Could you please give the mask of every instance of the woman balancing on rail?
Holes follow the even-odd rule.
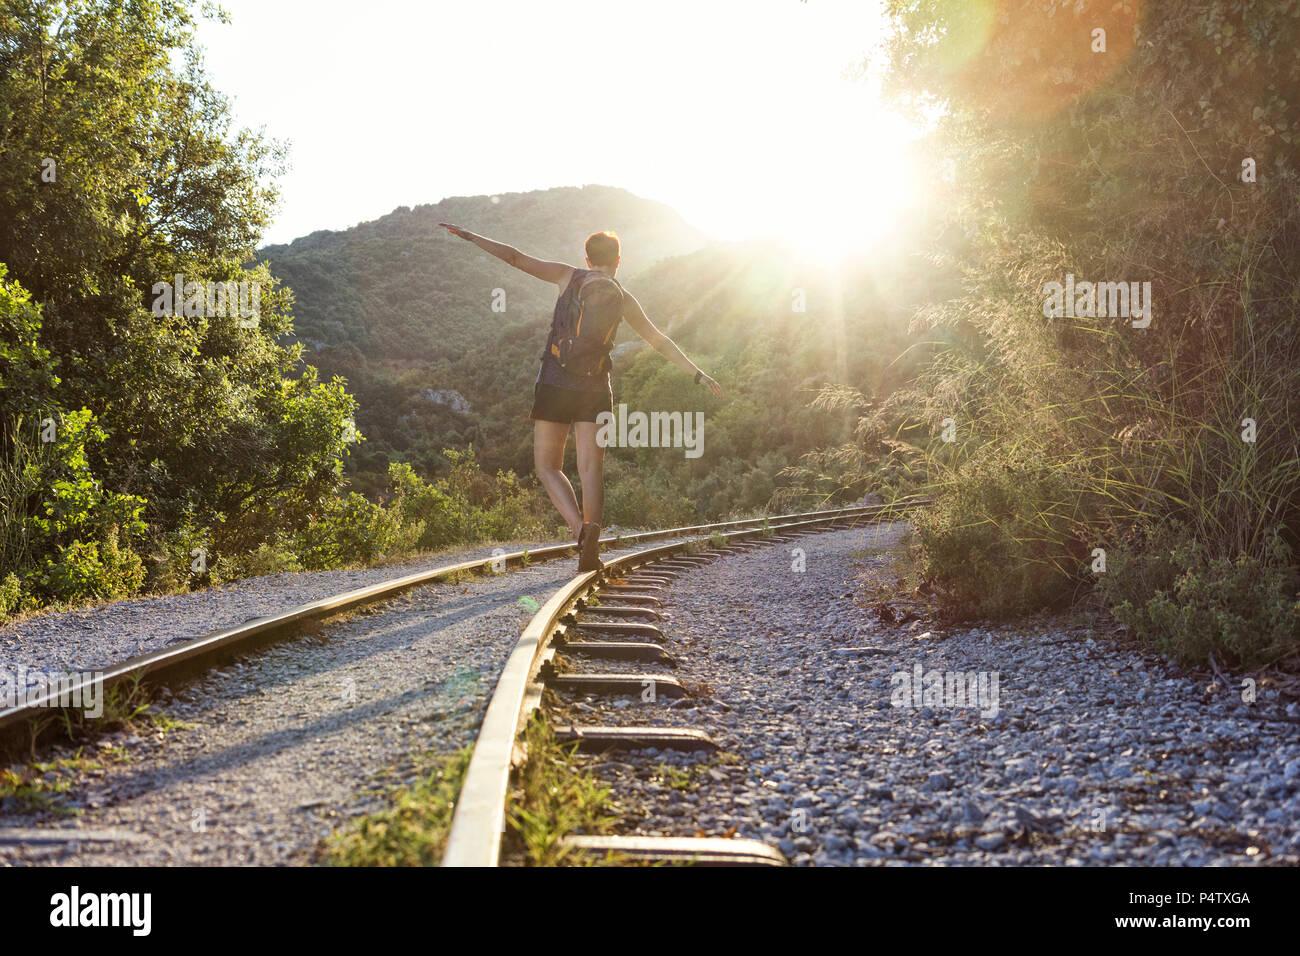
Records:
[[[529,275],[556,285],[560,292],[534,392],[533,408],[535,469],[550,498],[578,541],[579,571],[597,570],[603,566],[598,554],[603,505],[603,449],[597,441],[599,413],[612,411],[610,350],[620,320],[624,319],[649,345],[720,397],[721,386],[695,366],[670,338],[653,325],[636,299],[614,279],[620,260],[620,243],[612,232],[593,233],[585,242],[587,269],[531,257],[510,246],[445,223],[439,225]],[[581,512],[572,486],[563,471],[565,445],[571,426],[575,432],[578,468],[583,491]]]

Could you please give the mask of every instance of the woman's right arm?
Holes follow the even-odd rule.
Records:
[[[624,290],[624,308],[623,315],[629,326],[653,348],[667,359],[694,376],[699,373],[701,384],[705,385],[715,396],[721,397],[722,390],[718,383],[697,367],[680,349],[673,340],[656,327],[647,316],[640,304],[631,294]]]

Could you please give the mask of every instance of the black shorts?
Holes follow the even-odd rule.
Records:
[[[534,401],[530,415],[532,419],[561,423],[586,422],[596,422],[599,413],[612,411],[611,395],[605,391],[589,391],[565,388],[539,383],[535,386]]]

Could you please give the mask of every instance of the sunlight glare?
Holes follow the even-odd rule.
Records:
[[[846,88],[806,101],[801,108],[806,118],[775,136],[755,143],[747,152],[748,164],[731,171],[724,181],[690,178],[664,185],[665,196],[688,220],[711,234],[730,239],[773,237],[810,252],[846,253],[886,239],[915,197],[907,156],[908,144],[917,134],[906,122],[880,108],[865,90]]]

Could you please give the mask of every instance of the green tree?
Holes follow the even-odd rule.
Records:
[[[89,449],[91,470],[108,489],[147,500],[144,515],[156,532],[191,525],[215,528],[217,550],[251,547],[273,525],[300,518],[339,486],[353,402],[339,381],[325,382],[301,364],[301,346],[279,344],[291,334],[291,295],[263,267],[247,268],[274,209],[283,150],[259,133],[233,128],[228,101],[207,82],[194,38],[192,4],[178,0],[68,0],[11,0],[0,6],[0,261],[42,307],[37,337],[25,333],[23,348],[50,355],[60,378],[52,399],[63,409],[88,409],[104,438]],[[244,282],[245,304],[257,306],[255,319],[205,296],[200,309],[164,308],[159,292],[179,275],[184,283]],[[34,404],[52,396],[37,380],[18,381],[6,367],[2,414],[11,420],[36,414]]]
[[[900,102],[918,108],[944,106],[932,146],[955,175],[935,177],[955,240],[942,253],[963,274],[962,289],[917,317],[947,343],[917,387],[894,397],[929,426],[932,468],[944,500],[925,524],[929,572],[938,585],[970,602],[972,579],[1007,588],[1006,596],[985,593],[981,602],[1011,609],[1065,597],[1094,577],[1089,556],[1097,545],[1118,549],[1147,518],[1176,521],[1197,542],[1198,568],[1239,568],[1282,561],[1300,539],[1300,417],[1300,204],[1300,3],[1202,0],[1176,4],[1115,4],[1082,0],[990,4],[894,0],[887,5],[897,28],[888,83]],[[1150,281],[1153,305],[1148,327],[1116,317],[1044,317],[1044,286],[1069,274],[1086,281]],[[973,480],[973,475],[1016,475],[1024,462],[1051,469],[1060,480]],[[998,567],[970,568],[974,553],[998,554]],[[1242,440],[1244,418],[1260,424],[1257,441]],[[956,422],[953,441],[938,440],[944,419]],[[1138,607],[1150,596],[1129,592],[1123,598]],[[1246,659],[1252,653],[1235,642],[1231,654]],[[1210,633],[1200,648],[1225,644]]]

